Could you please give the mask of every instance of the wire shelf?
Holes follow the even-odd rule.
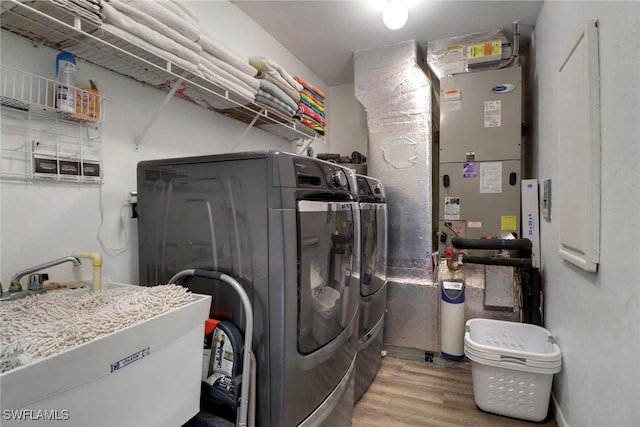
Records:
[[[3,29],[10,32],[56,49],[69,51],[77,57],[122,75],[169,92],[174,85],[183,83],[190,93],[178,94],[181,98],[292,141],[301,139],[325,141],[321,135],[294,119],[272,111],[233,93],[202,77],[195,67],[182,66],[130,41],[124,39],[98,23],[77,15],[55,3],[44,1],[24,3],[14,0],[3,0],[1,21]]]
[[[62,85],[55,81],[4,65],[2,65],[0,80],[0,104],[24,110],[31,109],[50,112],[66,120],[80,122],[98,122],[104,120],[104,99],[95,89],[78,87],[73,87]],[[62,107],[59,103],[57,97],[62,91],[73,101]]]
[[[87,183],[102,183],[102,142],[100,122],[104,117],[104,100],[97,93],[77,88],[66,88],[77,104],[68,112],[56,107],[56,94],[59,85],[55,81],[3,65],[1,69],[0,90],[2,143],[0,149],[0,177],[9,180],[42,180]]]

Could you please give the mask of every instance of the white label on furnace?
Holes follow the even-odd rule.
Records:
[[[442,92],[443,105],[445,111],[449,111],[460,110],[462,106],[461,103],[461,93],[460,89],[449,89]]]
[[[446,48],[442,60],[444,64],[443,71],[444,75],[464,72],[465,63],[464,62],[463,46],[453,46]]]
[[[501,103],[500,99],[495,101],[486,101],[484,104],[484,127],[501,127]]]
[[[502,162],[484,162],[480,164],[480,193],[502,193]]]
[[[444,220],[460,220],[460,197],[445,197],[444,212]]]

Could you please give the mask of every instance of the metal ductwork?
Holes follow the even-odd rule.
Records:
[[[432,247],[433,213],[432,190],[432,84],[421,67],[422,61],[419,48],[414,39],[388,46],[354,52],[354,84],[356,97],[366,110],[368,130],[368,175],[381,180],[385,187],[388,205],[388,312],[385,324],[385,344],[428,350],[437,348],[437,286],[433,285]]]

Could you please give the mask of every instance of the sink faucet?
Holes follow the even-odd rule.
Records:
[[[71,262],[75,266],[80,266],[81,264],[80,260],[74,256],[69,256],[57,259],[56,259],[21,271],[15,274],[11,280],[9,290],[10,293],[23,291],[20,281],[21,278],[31,273],[34,273],[43,269],[61,264],[65,262]]]

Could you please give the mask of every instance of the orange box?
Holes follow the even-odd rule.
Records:
[[[76,87],[76,114],[86,120],[97,121],[100,115],[100,98],[98,89],[80,85]]]

